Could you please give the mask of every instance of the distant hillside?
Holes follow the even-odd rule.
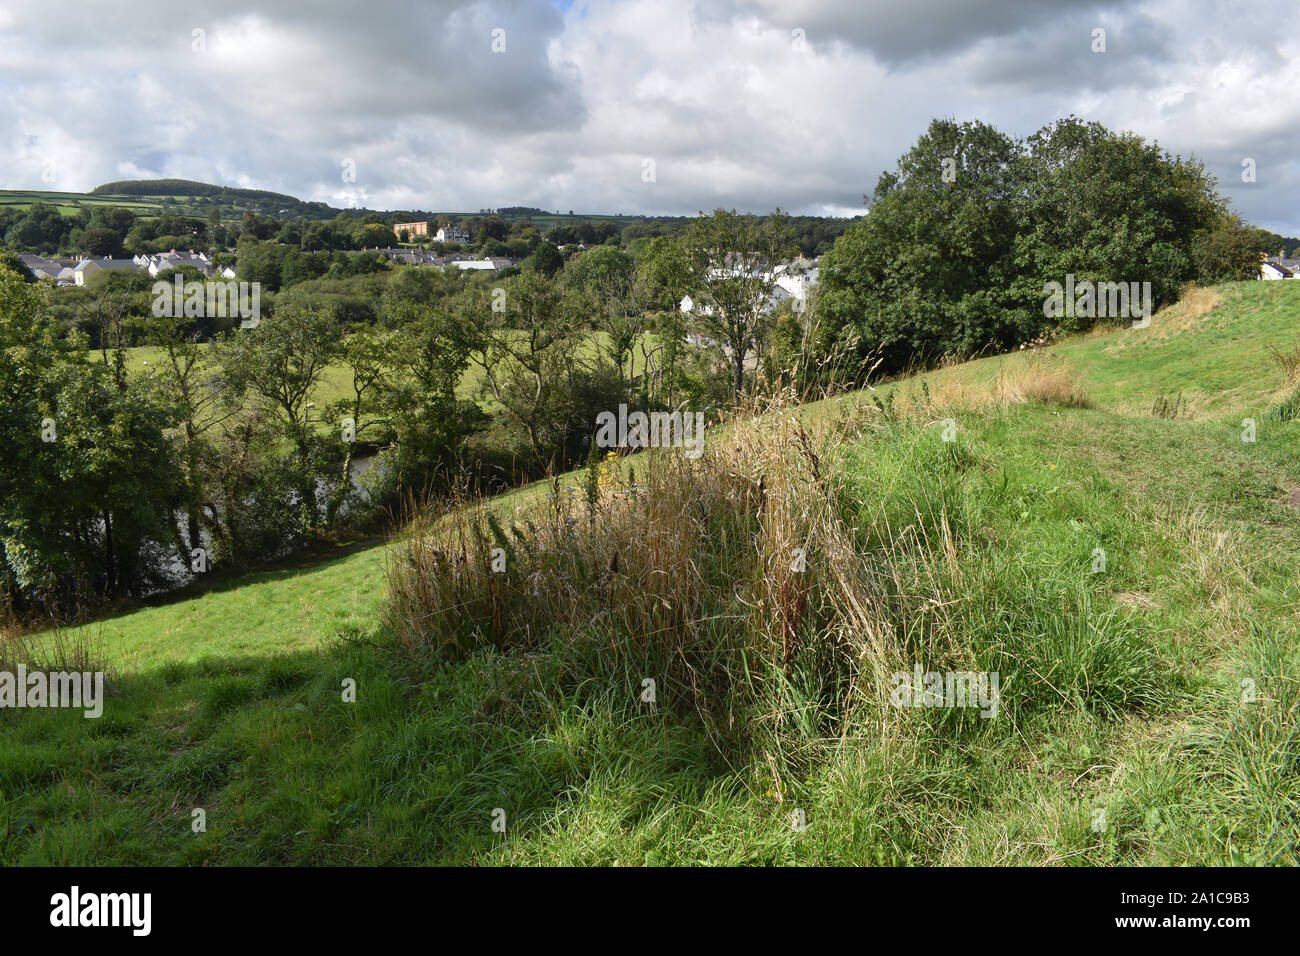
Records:
[[[304,201],[292,196],[265,190],[221,186],[180,179],[112,181],[94,188],[89,194],[99,196],[126,196],[181,200],[201,200],[204,207],[215,205],[248,209],[265,215],[317,218],[323,219],[332,218],[342,210],[336,209],[323,202]]]
[[[328,221],[342,214],[358,221],[374,213],[390,224],[434,220],[444,216],[477,237],[485,221],[495,218],[510,226],[523,220],[558,244],[577,242],[602,244],[615,233],[624,241],[679,233],[686,227],[688,217],[547,210],[534,205],[516,205],[470,211],[340,209],[318,201],[305,201],[290,195],[266,190],[224,186],[182,179],[117,180],[102,184],[86,193],[39,190],[0,190],[0,239],[13,224],[16,216],[27,213],[35,203],[53,206],[66,220],[101,207],[127,209],[141,220],[184,217],[207,220],[215,208],[225,224],[239,223],[247,212],[278,221],[297,219]],[[827,251],[852,220],[810,216],[794,216],[789,220],[801,252],[807,256],[820,255]],[[57,247],[60,238],[56,231],[45,244]],[[25,244],[19,251],[39,251]]]

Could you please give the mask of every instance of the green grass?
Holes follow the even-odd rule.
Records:
[[[323,371],[320,381],[310,397],[318,409],[341,400],[353,398],[353,379],[350,369],[341,365],[329,365]],[[131,372],[142,373],[167,361],[165,350],[157,346],[138,346],[125,349],[127,370]],[[467,367],[457,388],[457,396],[463,399],[481,398],[486,376],[480,365],[472,364]],[[579,356],[589,359],[595,358],[600,344],[608,339],[608,333],[594,332],[583,342],[578,351]],[[641,374],[643,370],[639,345],[624,370],[632,374]],[[333,433],[337,428],[336,422],[321,420],[317,423],[320,431]],[[657,341],[657,335],[646,332],[644,339],[648,348],[653,348]],[[93,360],[101,361],[103,353],[99,350],[91,350],[90,355]],[[489,396],[485,403],[490,408],[493,404]]]
[[[455,655],[399,652],[386,625],[384,567],[409,553],[375,547],[304,569],[254,574],[192,599],[137,610],[91,627],[116,689],[99,721],[53,711],[0,712],[0,864],[126,863],[1037,864],[1295,864],[1300,755],[1300,511],[1285,502],[1300,482],[1300,422],[1268,417],[1286,391],[1266,352],[1299,336],[1300,283],[1243,283],[1220,288],[1221,306],[1196,318],[1173,309],[1144,330],[1118,329],[1067,341],[1050,349],[1080,375],[1091,405],[980,403],[1002,374],[1020,374],[1025,356],[995,356],[804,409],[808,421],[846,421],[853,441],[821,452],[835,466],[837,513],[871,567],[892,568],[879,600],[895,612],[897,654],[1001,672],[1005,711],[992,722],[944,708],[892,712],[887,736],[865,721],[828,733],[838,709],[807,660],[782,673],[751,656],[743,668],[727,662],[756,626],[735,599],[753,534],[723,521],[694,545],[716,658],[693,665],[700,682],[721,666],[729,677],[703,711],[683,704],[689,689],[661,679],[662,707],[652,712],[638,701],[642,675],[673,671],[606,616],[530,634],[527,642]],[[576,564],[568,602],[597,601],[605,576]],[[500,516],[543,498],[540,484],[493,502]],[[1187,413],[1174,419],[1151,414],[1154,401],[1181,392]],[[594,549],[617,529],[612,519],[587,531]],[[958,440],[944,443],[934,422],[953,417]],[[1255,443],[1242,442],[1242,418],[1259,422]],[[192,810],[206,811],[207,832],[192,832]],[[356,680],[356,703],[341,699],[344,680]],[[492,831],[495,810],[505,811],[505,834]],[[872,399],[909,412],[881,415]],[[632,526],[644,549],[653,528]],[[808,827],[790,826],[796,808]]]

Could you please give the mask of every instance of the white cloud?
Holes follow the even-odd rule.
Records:
[[[1150,0],[1132,5],[1101,0],[1062,7],[1047,0],[915,0],[905,5],[799,0],[579,0],[564,12],[541,0],[416,0],[276,6],[202,0],[160,17],[156,5],[126,1],[70,16],[28,0],[6,3],[0,40],[0,173],[9,188],[87,189],[114,178],[176,176],[277,190],[338,205],[459,210],[523,203],[567,210],[687,214],[719,205],[854,215],[875,181],[937,116],[982,119],[1018,136],[1071,113],[1156,139],[1173,152],[1202,157],[1247,218],[1279,231],[1300,234],[1300,121],[1300,47],[1268,8],[1232,8],[1215,0]],[[1257,183],[1240,182],[1241,159],[1257,160]],[[1107,29],[1107,53],[1091,52],[1091,29]],[[505,30],[506,52],[492,52],[493,29]],[[355,161],[357,182],[342,181],[341,163]],[[194,51],[194,29],[205,30],[205,51]],[[646,159],[654,161],[654,181],[644,181]]]

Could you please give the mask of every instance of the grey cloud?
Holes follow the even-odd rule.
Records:
[[[965,50],[986,39],[1004,37],[1049,25],[1064,16],[1075,17],[1119,6],[1122,0],[912,0],[905,3],[874,0],[842,0],[830,3],[814,0],[740,0],[733,9],[737,15],[757,15],[770,22],[805,29],[809,43],[842,43],[864,51],[892,67]]]
[[[464,210],[519,203],[566,209],[681,214],[721,205],[760,211],[779,205],[796,213],[834,207],[853,210],[935,116],[984,120],[1020,136],[1071,113],[1158,140],[1172,151],[1202,156],[1245,216],[1275,230],[1300,233],[1296,156],[1300,150],[1300,101],[1296,101],[1297,47],[1273,12],[1207,0],[1059,3],[1040,1],[913,0],[906,4],[793,0],[579,0],[565,15],[543,0],[472,0],[288,3],[202,0],[162,14],[144,1],[89,5],[80,16],[52,16],[43,4],[10,0],[0,10],[0,186],[82,189],[119,177],[177,176],[281,191],[338,205]],[[1258,159],[1258,183],[1239,182],[1242,156]],[[1106,54],[1089,49],[1093,25],[1108,29]],[[792,53],[790,30],[805,29],[811,52]],[[194,28],[208,30],[206,56],[190,51]],[[656,159],[657,182],[641,182],[642,158]],[[506,53],[491,52],[491,30],[505,29]],[[354,184],[339,175],[344,159],[357,164]],[[40,180],[47,163],[57,170],[54,184]]]

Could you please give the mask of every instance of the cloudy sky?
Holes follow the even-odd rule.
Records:
[[[857,215],[864,195],[936,116],[984,120],[1019,136],[1070,113],[1155,139],[1172,152],[1204,159],[1240,212],[1255,224],[1300,236],[1300,3],[1215,0],[890,0],[386,0],[261,3],[195,0],[180,6],[124,1],[67,5],[7,0],[0,7],[0,188],[83,190],[114,179],[172,177],[275,190],[340,206],[468,211],[507,205],[533,205],[562,211],[685,214],[719,206],[833,215]],[[1242,182],[1246,159],[1254,160],[1255,182]],[[1104,30],[1105,52],[1093,52],[1095,30]]]

